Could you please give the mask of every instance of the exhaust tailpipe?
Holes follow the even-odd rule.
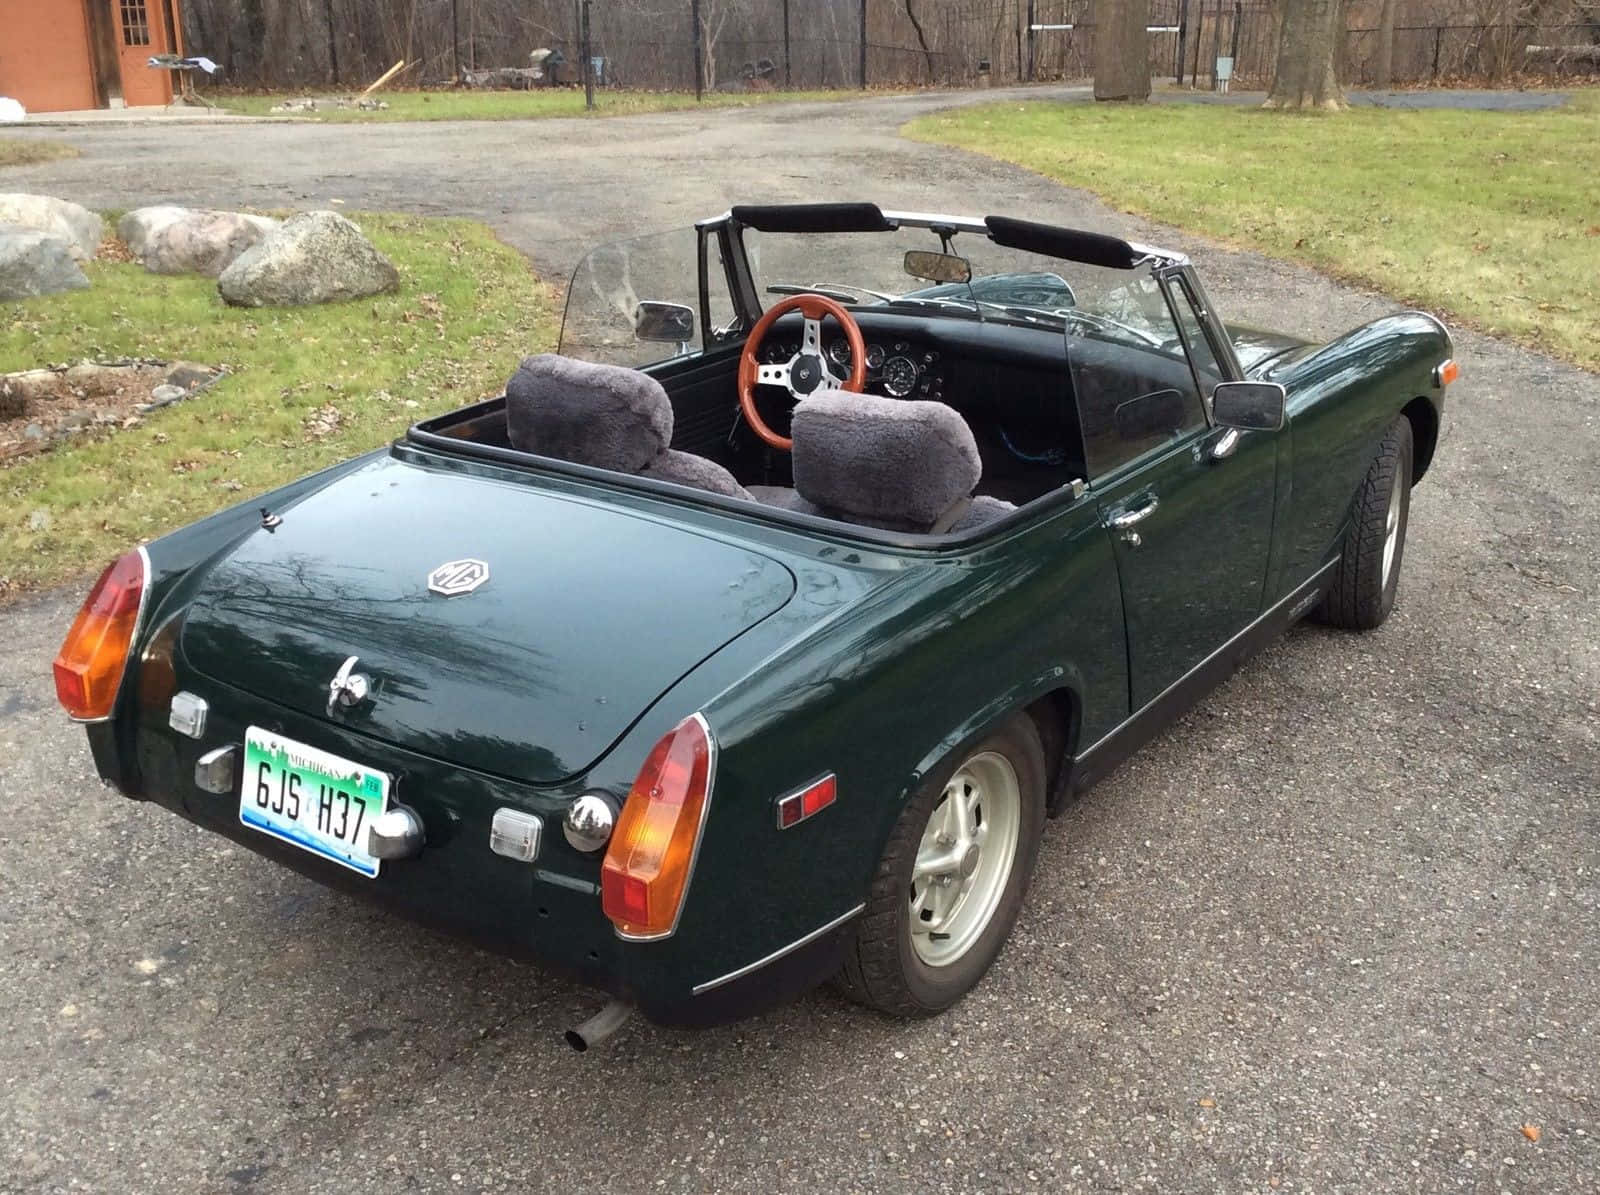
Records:
[[[567,1029],[564,1034],[565,1041],[576,1051],[584,1052],[607,1039],[626,1022],[633,1012],[633,1007],[623,1001],[614,999],[586,1021]]]

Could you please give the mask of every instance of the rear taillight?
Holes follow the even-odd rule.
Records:
[[[109,717],[125,670],[127,656],[134,637],[146,580],[145,556],[137,550],[121,557],[104,571],[88,595],[52,666],[59,701],[70,715],[83,721]]]
[[[602,907],[619,934],[633,939],[668,936],[676,927],[688,885],[710,797],[714,748],[704,720],[697,714],[683,721],[653,747],[630,791],[611,838],[601,871]]]

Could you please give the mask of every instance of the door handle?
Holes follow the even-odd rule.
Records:
[[[1139,506],[1123,510],[1109,519],[1107,524],[1114,530],[1127,530],[1150,516],[1158,508],[1158,499],[1154,496],[1147,496]]]
[[[1135,529],[1136,525],[1154,513],[1158,506],[1158,498],[1153,495],[1147,495],[1138,506],[1125,509],[1110,517],[1107,522],[1109,527],[1120,535],[1123,541],[1131,547],[1139,547],[1142,543],[1142,538]]]

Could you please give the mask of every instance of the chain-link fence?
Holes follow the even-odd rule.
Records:
[[[584,0],[185,0],[186,45],[223,63],[228,83],[248,87],[352,87],[370,82],[399,59],[412,64],[398,81],[402,85],[449,83],[470,72],[511,67],[498,82],[534,86],[580,82],[586,57],[597,85],[649,89],[753,90],[921,85],[981,86],[1030,80],[1086,80],[1092,72],[1093,0],[590,0],[587,55],[581,34]],[[1600,24],[1421,23],[1409,18],[1391,32],[1388,82],[1398,85],[1451,81],[1499,82],[1520,77],[1600,74]],[[1218,58],[1231,60],[1236,85],[1266,86],[1276,54],[1277,20],[1270,0],[1150,0],[1149,50],[1152,75],[1210,86]],[[1376,27],[1353,27],[1345,38],[1343,76],[1352,87],[1382,83],[1383,35]],[[555,51],[536,74],[529,55],[539,50]],[[1462,6],[1440,4],[1436,11],[1460,12]]]

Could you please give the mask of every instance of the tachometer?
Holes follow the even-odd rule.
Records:
[[[828,356],[835,364],[848,369],[851,361],[851,350],[848,340],[842,337],[833,342],[828,348]]]
[[[912,394],[916,387],[919,375],[917,366],[910,358],[903,356],[895,356],[885,361],[882,371],[882,384],[886,395],[897,398],[905,398]]]
[[[877,370],[882,367],[886,355],[883,346],[878,344],[870,344],[867,349],[867,364],[870,369]]]

